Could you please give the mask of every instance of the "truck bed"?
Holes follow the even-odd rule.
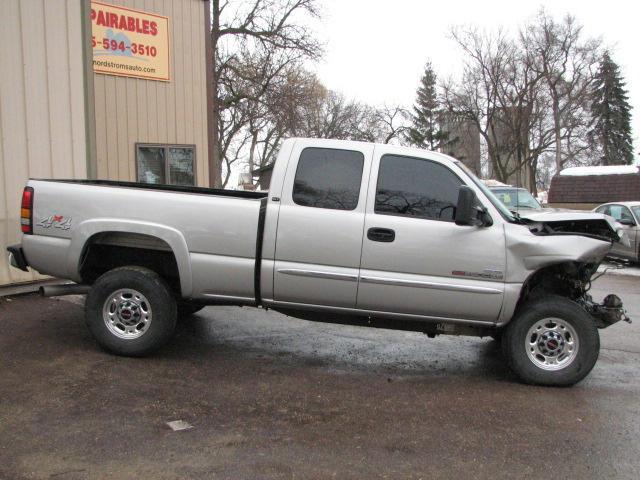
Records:
[[[261,204],[266,200],[267,193],[225,190],[194,187],[143,184],[139,183],[101,180],[46,180],[29,180],[28,185],[34,189],[33,235],[24,235],[22,246],[29,264],[41,273],[77,281],[82,280],[79,271],[88,244],[117,245],[132,248],[154,248],[160,250],[170,250],[174,253],[180,275],[182,295],[187,298],[249,301],[254,299],[255,293],[254,279]]]

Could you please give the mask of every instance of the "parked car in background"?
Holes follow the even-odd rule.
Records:
[[[520,210],[542,210],[543,208],[530,192],[524,188],[520,188],[511,186],[497,186],[489,188],[492,192],[510,211],[520,212]]]
[[[640,235],[639,231],[640,219],[640,200],[633,202],[616,202],[604,204],[596,207],[593,211],[611,216],[621,225],[629,239],[629,246],[622,243],[614,243],[610,252],[610,256],[632,260],[635,262],[640,262]]]

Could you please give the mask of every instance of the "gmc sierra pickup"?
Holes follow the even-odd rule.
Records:
[[[24,190],[21,213],[22,243],[8,248],[12,265],[77,282],[43,291],[47,294],[88,293],[85,310],[86,324],[99,344],[108,351],[123,355],[145,355],[167,342],[178,319],[207,305],[228,304],[270,308],[301,319],[418,331],[434,336],[440,334],[491,336],[501,341],[506,360],[522,381],[535,384],[570,385],[587,376],[599,354],[599,330],[627,317],[618,296],[610,295],[598,304],[589,295],[590,280],[614,241],[621,241],[621,232],[612,218],[596,213],[550,213],[523,219],[508,210],[463,164],[443,154],[388,145],[316,139],[291,139],[284,141],[275,164],[269,193],[231,191],[95,180],[30,180]]]

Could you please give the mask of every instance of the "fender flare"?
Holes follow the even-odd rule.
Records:
[[[167,243],[171,249],[175,257],[180,278],[181,292],[182,296],[186,298],[191,297],[193,289],[192,280],[192,275],[189,251],[183,235],[179,230],[168,226],[151,222],[113,218],[98,218],[84,221],[73,229],[71,240],[66,261],[68,270],[72,274],[72,278],[78,278],[79,274],[81,256],[88,240],[98,233],[111,232],[134,233],[155,237]]]

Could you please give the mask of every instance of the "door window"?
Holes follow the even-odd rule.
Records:
[[[293,201],[298,205],[310,207],[343,210],[354,210],[358,204],[364,161],[364,156],[361,152],[345,150],[321,148],[307,148],[302,151],[296,172],[293,190]]]
[[[461,179],[446,167],[438,163],[423,159],[394,155],[383,155],[380,161],[374,213],[415,217],[419,218],[442,221],[453,221],[458,198],[459,188],[463,183]]]
[[[630,211],[627,207],[620,205],[610,205],[610,211],[609,215],[613,217],[617,221],[624,220],[633,221],[633,217]]]

